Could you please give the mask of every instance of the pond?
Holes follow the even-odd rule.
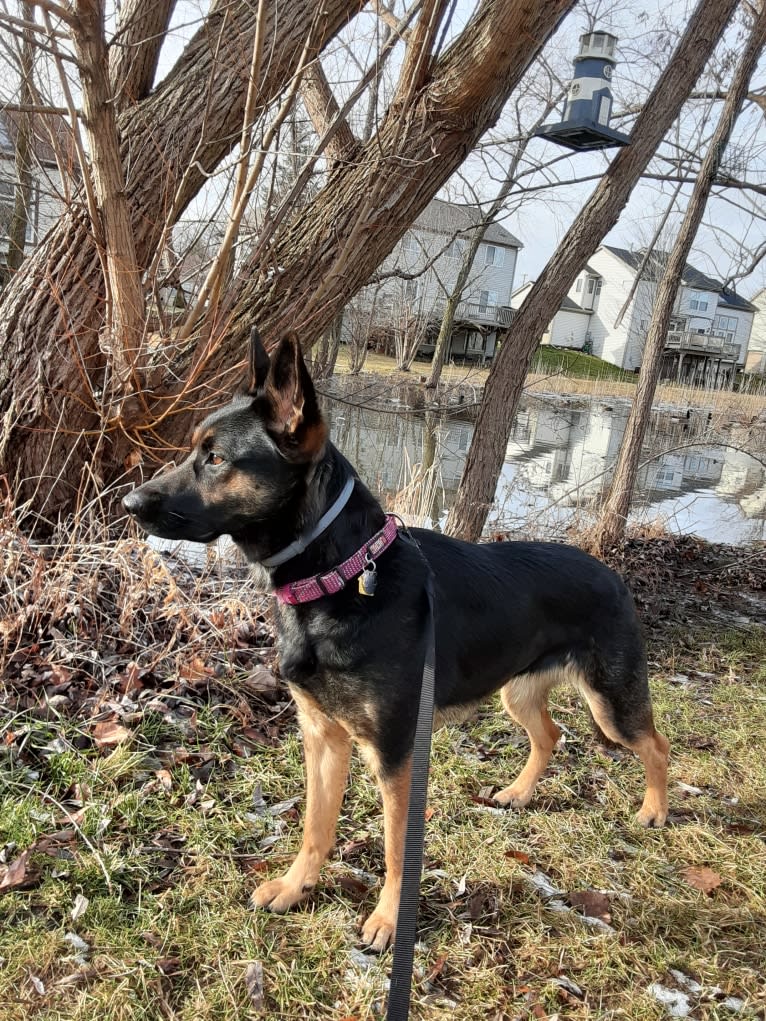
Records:
[[[766,539],[766,468],[748,450],[764,459],[765,437],[734,425],[714,428],[708,412],[692,410],[683,414],[654,413],[646,441],[631,517],[635,522],[660,522],[667,530],[725,543],[740,543]],[[586,525],[592,520],[611,473],[625,429],[629,405],[596,401],[586,406],[572,406],[554,399],[525,398],[515,419],[487,529],[542,538],[563,538],[569,524]],[[429,527],[442,528],[456,492],[474,429],[472,421],[423,411],[375,410],[328,399],[324,402],[333,440],[355,466],[368,486],[389,508],[396,499],[397,510]]]

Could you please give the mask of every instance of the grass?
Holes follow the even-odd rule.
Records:
[[[597,357],[575,350],[555,348],[548,345],[541,345],[536,352],[530,370],[533,375],[565,375],[583,379],[614,380],[635,383],[635,375]]]
[[[12,889],[0,898],[0,1015],[6,1021],[91,1021],[236,1021],[255,1017],[356,1019],[379,1017],[390,961],[359,954],[356,924],[373,907],[382,869],[382,826],[376,792],[358,760],[354,764],[339,829],[338,851],[325,869],[323,883],[305,905],[283,917],[248,911],[248,895],[259,880],[283,871],[299,843],[303,793],[300,741],[291,723],[273,744],[243,745],[241,716],[221,697],[150,708],[156,697],[150,690],[125,719],[131,736],[116,747],[96,747],[88,714],[62,711],[50,697],[5,718],[1,728],[0,843],[6,863],[31,846],[29,889]],[[530,809],[516,814],[489,810],[481,800],[522,767],[526,742],[494,703],[470,726],[443,729],[435,736],[413,1018],[504,1019],[543,1017],[661,1019],[666,1012],[647,990],[655,982],[674,987],[673,968],[712,990],[695,1004],[695,1018],[730,1018],[722,994],[743,998],[749,1017],[766,1008],[762,934],[766,916],[766,773],[761,738],[766,726],[766,635],[755,629],[690,634],[687,628],[653,650],[652,679],[658,719],[672,742],[671,825],[661,831],[643,831],[631,821],[642,795],[642,772],[632,756],[612,757],[594,745],[577,699],[564,690],[555,692],[553,714],[567,731]],[[611,932],[586,927],[577,911],[551,909],[530,883],[536,869],[563,893],[599,889],[608,892]],[[713,893],[701,893],[682,878],[688,866],[707,866],[721,877]],[[243,701],[245,675],[234,667],[224,682]],[[88,898],[84,912],[72,916],[79,897]],[[279,703],[269,711],[277,718],[287,715]]]
[[[542,346],[538,350],[525,383],[526,393],[554,393],[569,397],[633,400],[637,376],[598,358],[575,351]],[[691,408],[703,409],[730,420],[734,418],[750,422],[766,410],[766,394],[762,392],[711,390],[664,382],[657,387],[654,404],[685,410]],[[415,385],[429,372],[429,362],[415,361],[408,376],[398,373],[394,359],[374,352],[369,352],[361,376],[387,377],[394,375]],[[465,383],[477,388],[483,388],[490,370],[467,364],[451,364],[444,367],[441,380],[447,387]],[[347,350],[341,347],[335,371],[341,376],[348,374]]]

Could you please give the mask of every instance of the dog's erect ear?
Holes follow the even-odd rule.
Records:
[[[261,340],[258,328],[253,326],[250,334],[248,368],[247,392],[254,396],[265,384],[270,365],[270,360]]]
[[[285,455],[298,460],[311,460],[321,452],[327,436],[327,428],[322,418],[315,390],[303,357],[297,333],[291,332],[281,340],[272,354],[268,374],[263,392],[263,417],[268,430]]]

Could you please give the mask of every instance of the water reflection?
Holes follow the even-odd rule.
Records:
[[[598,403],[586,408],[575,408],[536,399],[527,399],[516,416],[488,527],[560,537],[570,523],[588,524],[607,484],[626,427],[628,407]],[[738,438],[733,427],[730,447],[711,434],[707,413],[692,411],[681,417],[658,413],[653,416],[645,447],[631,518],[638,521],[661,520],[670,531],[695,534],[712,541],[742,542],[766,538],[766,470],[757,460],[734,446],[753,446],[751,437]],[[326,406],[334,441],[353,462],[367,483],[386,503],[411,477],[415,466],[431,467],[431,473],[421,472],[409,493],[411,508],[420,512],[426,525],[442,527],[457,488],[473,432],[472,422],[426,414],[394,414],[328,401]]]

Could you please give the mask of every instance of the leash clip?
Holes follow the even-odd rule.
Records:
[[[377,583],[377,566],[368,549],[365,555],[365,565],[362,572],[359,576],[358,583],[359,594],[370,597],[374,596]]]

